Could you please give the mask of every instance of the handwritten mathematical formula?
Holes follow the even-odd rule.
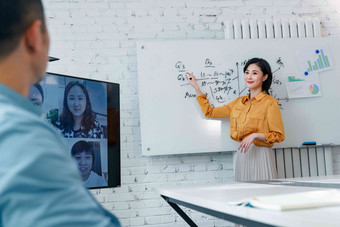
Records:
[[[219,106],[224,105],[237,98],[237,97],[247,95],[249,91],[244,82],[244,76],[243,69],[247,61],[247,60],[238,61],[232,64],[225,66],[220,64],[216,65],[214,63],[210,58],[206,58],[203,63],[202,71],[192,72],[187,69],[185,63],[182,61],[177,61],[174,65],[177,74],[176,80],[178,81],[178,85],[184,87],[183,96],[186,99],[196,97],[195,91],[185,77],[185,72],[190,72],[194,74],[201,89],[207,96],[212,106]],[[285,92],[281,92],[286,88],[283,82],[279,77],[280,71],[284,66],[284,64],[279,56],[275,62],[271,64],[273,75],[272,83],[269,94],[278,100],[280,108],[284,110],[284,103],[290,101]]]

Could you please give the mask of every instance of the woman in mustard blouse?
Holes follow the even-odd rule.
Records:
[[[235,181],[244,181],[274,179],[278,177],[273,152],[271,148],[274,143],[282,142],[285,138],[283,125],[280,111],[278,103],[276,99],[269,95],[268,91],[272,82],[272,73],[271,68],[266,60],[259,58],[253,58],[248,61],[244,68],[244,81],[250,92],[247,96],[243,96],[236,99],[226,105],[218,107],[211,107],[206,95],[202,93],[198,85],[195,77],[189,73],[186,74],[186,78],[196,90],[197,100],[201,107],[203,113],[206,117],[213,118],[230,118],[230,135],[233,140],[240,142],[236,155],[235,170]]]

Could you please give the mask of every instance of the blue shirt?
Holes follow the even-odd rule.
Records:
[[[5,86],[0,83],[0,226],[13,227],[21,226],[32,227],[65,227],[70,226],[95,227],[120,226],[119,222],[116,217],[101,206],[84,186],[77,166],[70,156],[67,146],[60,134],[41,117],[41,112],[30,102],[25,97]]]

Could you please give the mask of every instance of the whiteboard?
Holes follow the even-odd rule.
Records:
[[[206,93],[212,105],[217,106],[224,105],[239,96],[247,95],[248,91],[244,85],[243,76],[243,67],[248,58],[259,57],[266,59],[270,63],[273,73],[272,96],[278,100],[281,110],[285,131],[286,141],[274,145],[274,148],[299,147],[304,141],[315,141],[322,144],[334,143],[340,145],[340,39],[335,37],[326,37],[324,38],[301,38],[250,40],[191,40],[169,41],[141,41],[137,43],[138,78],[142,152],[144,156],[153,155],[160,155],[232,151],[237,149],[238,143],[231,140],[229,119],[208,119],[202,114],[193,88],[183,77],[186,71],[192,72],[198,80],[204,93]],[[298,66],[297,52],[326,46],[331,50],[333,69],[325,71],[319,73],[321,96],[309,98],[289,99],[287,93],[286,84],[288,76],[301,72]]]

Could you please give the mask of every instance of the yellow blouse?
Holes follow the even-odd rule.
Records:
[[[264,141],[258,140],[254,140],[254,144],[258,146],[263,146],[272,147],[275,142],[282,142],[285,138],[283,125],[279,106],[277,100],[264,92],[261,92],[251,99],[250,101],[249,96],[243,96],[236,99],[226,105],[218,107],[211,107],[209,102],[205,94],[197,97],[197,99],[205,116],[211,118],[230,118],[230,136],[233,140],[241,142],[244,138],[253,133],[264,133],[266,140]]]

